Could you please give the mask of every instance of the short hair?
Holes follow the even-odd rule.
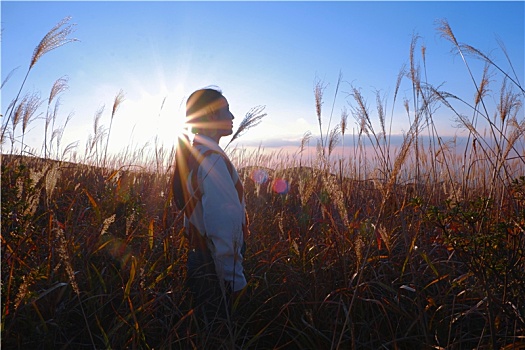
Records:
[[[187,100],[186,105],[186,122],[192,129],[192,133],[197,133],[199,129],[199,124],[207,121],[207,116],[217,109],[216,103],[224,97],[220,89],[208,87],[208,88],[199,89],[192,93]]]

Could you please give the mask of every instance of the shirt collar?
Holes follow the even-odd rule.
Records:
[[[225,155],[224,151],[222,149],[214,140],[207,136],[198,134],[194,134],[193,145],[196,146],[202,146],[209,149],[220,152],[221,153]]]

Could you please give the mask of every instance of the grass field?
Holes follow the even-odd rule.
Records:
[[[378,102],[377,116],[373,117],[357,88],[352,91],[354,109],[342,115],[339,124],[320,138],[315,157],[230,152],[244,182],[251,231],[244,265],[249,285],[236,308],[234,321],[221,339],[199,331],[197,320],[189,305],[189,294],[184,287],[186,250],[181,216],[171,204],[169,187],[174,153],[159,146],[151,156],[130,152],[112,157],[104,152],[112,130],[93,135],[84,155],[72,157],[73,149],[61,149],[57,143],[66,126],[54,126],[52,113],[46,115],[46,141],[39,156],[25,156],[23,140],[36,102],[29,97],[14,100],[2,129],[1,213],[2,217],[2,315],[1,322],[2,348],[11,349],[237,349],[525,349],[525,122],[522,105],[525,93],[519,82],[476,49],[457,42],[445,21],[439,30],[458,52],[485,60],[488,68],[503,76],[503,87],[489,88],[489,75],[476,77],[478,94],[469,102],[423,83],[415,57],[398,79],[408,79],[414,87],[414,100],[405,102],[411,125],[398,149],[389,146],[388,119]],[[437,105],[456,113],[451,99],[472,107],[470,118],[457,113],[457,121],[467,130],[469,142],[459,150],[457,144],[443,141],[433,124],[433,112]],[[346,158],[334,158],[334,150],[346,133],[349,114],[361,125],[355,146],[344,148]],[[321,82],[315,92],[319,121],[322,115],[323,90]],[[28,73],[49,47],[36,50]],[[487,110],[484,100],[489,98],[499,101],[493,110]],[[478,131],[476,120],[484,121],[489,127]],[[59,94],[65,82],[57,80],[55,95]],[[115,98],[114,114],[123,98],[120,94]],[[374,130],[372,119],[379,119],[380,130]],[[372,145],[365,155],[365,140]],[[300,148],[310,141],[307,133]],[[67,33],[57,38],[67,43]]]

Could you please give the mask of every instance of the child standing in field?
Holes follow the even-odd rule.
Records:
[[[175,172],[173,179],[173,189],[175,201],[178,208],[184,211],[185,218],[184,222],[185,230],[190,246],[187,263],[187,284],[193,295],[194,307],[198,309],[207,325],[228,318],[232,301],[247,284],[243,269],[244,240],[247,233],[247,224],[242,183],[236,170],[218,143],[221,138],[232,134],[234,117],[230,111],[228,102],[220,90],[207,88],[198,90],[191,94],[186,103],[186,122],[195,136],[191,146],[187,136],[180,138],[177,146]]]

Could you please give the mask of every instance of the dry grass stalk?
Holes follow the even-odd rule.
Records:
[[[499,40],[499,44],[509,63],[514,74],[515,78],[512,77],[505,71],[493,60],[489,56],[485,54],[481,51],[467,44],[460,44],[461,49],[465,51],[466,53],[474,55],[476,57],[480,58],[485,61],[490,65],[497,69],[501,73],[502,73],[504,77],[508,79],[520,90],[522,94],[525,94],[525,89],[521,85],[515,71],[512,63],[509,57],[506,49],[503,43]]]
[[[343,76],[341,71],[340,71],[337,82],[333,100],[329,119],[327,127],[327,130],[330,130],[333,113],[335,106],[336,101],[338,94],[340,85],[342,81]]]
[[[394,186],[396,182],[401,169],[406,160],[415,137],[414,130],[417,126],[418,122],[417,117],[412,125],[410,130],[404,138],[401,148],[396,158],[386,186],[386,190],[384,196],[384,201],[388,200],[392,192]]]

